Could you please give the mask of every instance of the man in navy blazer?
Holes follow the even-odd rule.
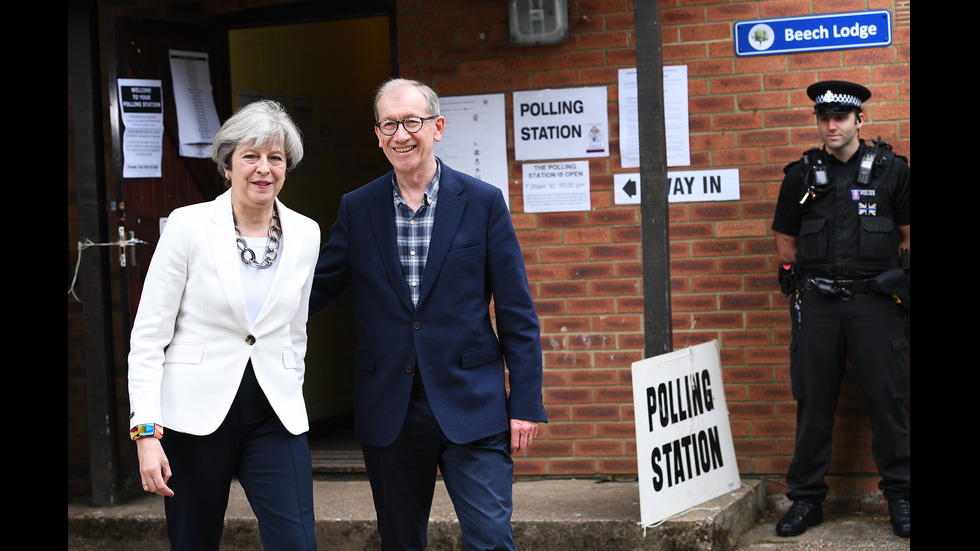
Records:
[[[497,188],[451,169],[434,156],[434,142],[441,140],[446,120],[440,115],[438,98],[428,85],[396,78],[381,86],[375,100],[376,136],[394,171],[344,196],[328,242],[323,246],[315,275],[310,311],[316,312],[354,282],[357,331],[355,391],[355,432],[362,446],[373,491],[383,549],[425,549],[427,524],[438,466],[456,509],[467,549],[515,549],[511,526],[513,466],[512,455],[525,450],[546,418],[541,398],[542,374],[540,332],[519,245],[503,195]],[[489,316],[492,297],[496,332]]]

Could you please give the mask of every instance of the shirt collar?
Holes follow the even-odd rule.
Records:
[[[441,176],[441,163],[437,157],[437,170],[433,179],[425,191],[423,201],[423,205],[433,205],[437,202],[437,198]],[[404,203],[399,190],[394,172],[392,174],[393,196],[395,204]]]

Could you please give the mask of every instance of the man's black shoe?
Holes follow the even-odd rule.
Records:
[[[896,535],[903,537],[910,537],[910,499],[898,499],[889,502],[889,510],[890,522]]]
[[[792,536],[796,536],[804,533],[808,527],[821,524],[823,520],[822,509],[821,504],[804,501],[794,501],[790,509],[779,521],[776,526],[776,531],[777,535],[785,537]]]

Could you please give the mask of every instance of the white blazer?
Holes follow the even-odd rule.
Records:
[[[227,415],[249,359],[258,382],[285,428],[295,435],[308,431],[309,424],[302,391],[307,343],[306,325],[313,273],[318,254],[320,232],[317,223],[277,202],[284,243],[273,285],[254,323],[249,322],[242,286],[229,190],[213,201],[179,208],[171,214],[149,266],[132,332],[129,359],[130,426],[157,422],[166,428],[194,435],[206,435],[215,431]]]

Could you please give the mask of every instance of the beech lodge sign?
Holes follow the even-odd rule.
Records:
[[[764,55],[888,46],[892,41],[892,24],[891,13],[887,10],[866,11],[754,20],[739,21],[734,24],[735,52],[738,56]]]

